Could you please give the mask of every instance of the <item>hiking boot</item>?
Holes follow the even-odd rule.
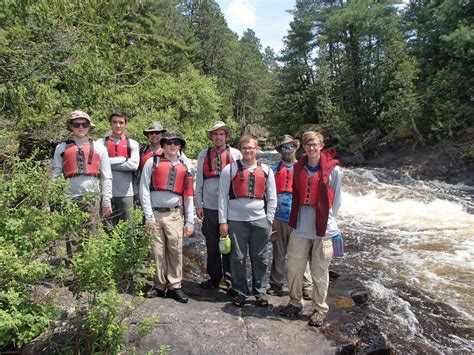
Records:
[[[238,294],[234,289],[230,287],[230,289],[229,287],[226,291],[227,295],[231,296],[232,297],[238,296]]]
[[[205,281],[204,281],[199,284],[199,287],[203,289],[218,289],[219,287],[219,283],[216,283],[210,279]]]
[[[186,303],[188,302],[188,298],[186,294],[179,288],[177,289],[170,290],[167,292],[167,296],[177,301],[182,303]]]
[[[268,297],[266,295],[262,294],[263,295],[257,295],[256,298],[256,305],[260,307],[267,307],[269,304]]]
[[[309,321],[308,323],[310,326],[319,327],[323,325],[325,317],[325,314],[315,310],[311,316]]]
[[[268,288],[266,292],[268,295],[281,297],[282,291],[282,287],[277,285],[271,285],[269,289]]]
[[[233,304],[238,307],[243,307],[245,305],[246,301],[246,297],[243,296],[239,294],[240,295],[234,296],[232,300],[232,304]]]
[[[304,288],[302,294],[303,292],[303,299],[306,300],[312,300],[312,291],[314,291],[310,288]]]
[[[298,307],[291,304],[289,304],[279,312],[281,316],[292,318],[294,318],[298,316],[302,311],[302,307]]]
[[[147,298],[153,298],[157,297],[166,298],[166,290],[162,290],[155,288],[153,288],[151,289],[145,293],[144,297]]]

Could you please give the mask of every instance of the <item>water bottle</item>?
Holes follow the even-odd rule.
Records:
[[[344,256],[344,252],[343,237],[341,233],[339,233],[332,237],[333,255],[335,257],[342,257]]]
[[[226,236],[220,236],[219,243],[219,249],[220,253],[225,254],[229,254],[231,249],[231,241],[228,235]]]

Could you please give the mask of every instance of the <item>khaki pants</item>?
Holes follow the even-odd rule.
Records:
[[[177,208],[169,212],[162,212],[154,211],[154,215],[156,223],[156,228],[154,234],[154,241],[152,250],[152,254],[155,264],[155,287],[161,290],[169,289],[169,290],[181,288],[182,278],[183,254],[182,255],[183,236],[184,220],[181,208]]]
[[[287,251],[289,239],[293,229],[289,227],[288,223],[277,219],[274,219],[272,227],[272,234],[271,238],[272,244],[272,261],[269,285],[274,285],[281,288],[285,284],[286,268],[286,263]],[[311,288],[312,284],[310,270],[310,263],[308,262],[304,273],[303,288]]]
[[[313,285],[312,302],[314,309],[324,313],[328,311],[329,307],[326,303],[327,294],[329,283],[329,274],[328,270],[333,254],[332,243],[331,239],[322,239],[312,240],[300,238],[292,235],[288,245],[288,281],[290,292],[290,301],[289,303],[297,307],[302,307],[302,294],[303,276],[308,259],[311,257],[310,267]]]

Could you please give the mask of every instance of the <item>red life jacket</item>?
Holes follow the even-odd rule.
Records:
[[[261,163],[257,163],[257,168],[251,172],[243,166],[241,160],[237,160],[238,171],[232,179],[230,187],[230,199],[244,198],[257,199],[264,199],[266,188],[266,183],[267,175],[260,164]]]
[[[161,148],[159,148],[155,153],[150,147],[150,145],[146,145],[148,146],[143,147],[140,152],[140,158],[139,169],[137,170],[143,170],[143,168],[145,164],[148,159],[155,155],[160,155],[163,153],[163,149]]]
[[[106,147],[108,151],[108,154],[110,158],[117,157],[123,157],[130,158],[131,156],[131,150],[129,138],[122,138],[119,142],[118,140],[117,145],[114,140],[109,136],[106,136],[104,142]]]
[[[286,192],[290,193],[292,192],[292,188],[294,171],[293,166],[287,167],[281,160],[277,167],[276,171],[274,175],[275,177],[276,189],[278,194]]]
[[[298,175],[296,179],[297,188],[299,192],[298,197],[298,201],[299,205],[306,205],[316,207],[318,200],[318,196],[320,196],[320,189],[327,188],[328,194],[328,198],[329,208],[332,208],[334,197],[334,193],[332,189],[328,184],[328,182],[321,181],[323,178],[321,174],[321,168],[317,171],[310,177],[308,172],[304,167]]]
[[[292,207],[289,222],[289,226],[293,228],[297,228],[297,224],[300,204],[314,206],[316,210],[316,216],[315,223],[317,236],[323,237],[326,233],[329,211],[333,203],[334,197],[334,193],[332,189],[329,185],[329,177],[334,167],[338,164],[338,160],[334,159],[335,153],[334,149],[322,150],[320,156],[320,170],[315,173],[311,178],[308,178],[308,173],[304,167],[307,161],[307,156],[303,154],[294,166],[294,173]]]
[[[203,167],[203,171],[204,179],[209,178],[218,177],[221,173],[225,166],[230,163],[234,162],[234,159],[230,152],[230,147],[226,145],[226,149],[217,154],[216,150],[210,147],[207,151],[206,158],[205,156]]]
[[[83,144],[79,149],[74,140],[67,140],[65,151],[61,154],[63,162],[63,172],[66,177],[69,178],[80,175],[91,176],[98,177],[100,172],[100,159],[99,155],[95,150],[93,141],[89,140],[89,142]]]
[[[189,173],[185,164],[181,162],[173,165],[171,161],[164,157],[163,155],[159,156],[155,155],[153,158],[153,165],[150,189],[152,191],[168,191],[179,195],[183,195],[188,197],[194,195],[193,176]]]

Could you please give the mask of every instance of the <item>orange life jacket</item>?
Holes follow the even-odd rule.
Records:
[[[261,163],[257,163],[257,168],[251,172],[243,166],[241,160],[237,160],[238,171],[232,179],[230,187],[230,199],[244,198],[257,199],[264,199],[266,188],[267,175],[260,164]]]
[[[61,154],[63,162],[63,172],[66,177],[70,178],[75,176],[82,175],[98,177],[100,172],[100,159],[99,155],[95,150],[93,141],[89,140],[89,142],[84,144],[80,147],[77,146],[74,140],[67,140],[65,151]]]
[[[106,136],[104,142],[106,147],[108,151],[108,154],[110,158],[117,157],[123,157],[130,158],[131,156],[131,151],[130,142],[129,138],[123,138],[117,142],[117,145],[115,142],[110,136]]]
[[[274,173],[275,179],[277,194],[286,192],[291,193],[292,191],[292,187],[294,171],[293,166],[287,167],[281,160],[277,167],[275,174]]]
[[[216,150],[210,147],[207,151],[206,158],[205,156],[203,167],[203,171],[204,179],[209,178],[218,177],[221,173],[225,166],[230,163],[234,162],[234,159],[230,152],[230,147],[226,145],[226,149],[217,154]]]
[[[153,164],[150,188],[151,191],[168,191],[179,195],[183,195],[188,197],[194,195],[193,177],[191,173],[189,173],[187,167],[184,163],[180,162],[174,165],[173,165],[171,161],[162,155],[160,156],[155,155],[153,158]]]
[[[146,145],[148,146],[143,147],[140,152],[140,158],[139,169],[137,170],[143,170],[143,168],[145,164],[148,159],[155,155],[160,155],[163,153],[163,149],[161,148],[155,152],[150,148],[150,145]]]

